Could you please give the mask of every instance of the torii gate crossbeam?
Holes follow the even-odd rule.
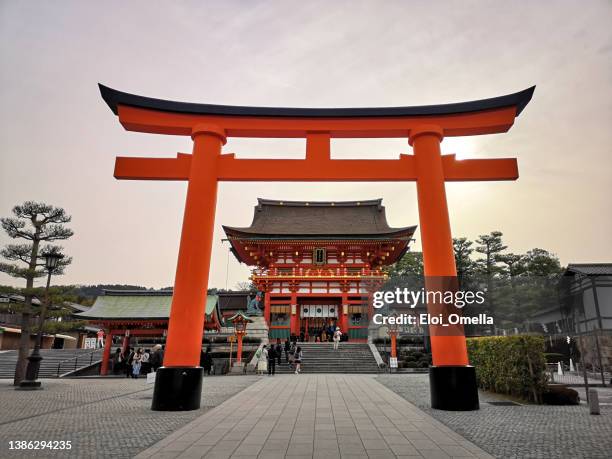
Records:
[[[454,155],[441,155],[440,144],[444,137],[488,134],[506,132],[530,100],[535,87],[502,97],[462,103],[413,107],[321,109],[246,107],[185,103],[148,98],[122,92],[100,85],[102,96],[126,130],[150,133],[191,136],[194,143],[192,154],[179,153],[176,158],[116,158],[115,178],[133,180],[188,180],[188,187],[164,362],[157,374],[152,409],[157,410],[180,410],[197,409],[200,404],[202,373],[199,363],[215,214],[218,181],[416,181],[426,284],[427,288],[453,288],[448,279],[457,279],[445,188],[445,181],[515,180],[519,177],[516,159],[456,160]],[[430,326],[433,366],[429,369],[433,408],[460,410],[479,409],[474,368],[469,365],[463,328],[457,328],[453,334],[437,326]],[[330,138],[381,138],[385,137],[407,138],[413,149],[413,155],[402,155],[396,160],[337,160],[330,157]],[[221,153],[227,137],[306,138],[306,159],[236,159],[233,154]],[[444,312],[438,304],[428,304],[429,313]]]

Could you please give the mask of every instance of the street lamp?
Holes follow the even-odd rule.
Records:
[[[25,378],[20,384],[18,388],[26,390],[33,390],[41,388],[41,383],[38,378],[40,363],[43,358],[40,354],[40,350],[43,336],[43,326],[45,321],[47,309],[49,305],[49,292],[51,277],[53,273],[57,268],[60,260],[65,257],[63,255],[55,252],[48,252],[44,255],[45,261],[45,267],[48,273],[45,291],[45,298],[40,310],[37,335],[35,342],[35,346],[31,354],[28,358],[28,364]]]

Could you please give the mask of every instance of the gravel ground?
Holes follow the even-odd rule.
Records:
[[[43,380],[44,390],[31,392],[27,391],[15,391],[9,380],[0,381],[0,458],[27,457],[108,457],[125,458],[133,456],[242,390],[259,379],[254,376],[205,377],[201,408],[195,411],[183,412],[155,412],[150,410],[153,388],[142,379],[55,379]],[[71,440],[72,446],[71,450],[9,450],[9,441],[34,441]]]
[[[553,406],[533,405],[511,406],[494,406],[488,402],[504,400],[505,397],[480,391],[480,411],[456,412],[434,410],[429,407],[430,399],[428,375],[381,375],[376,379],[384,385],[494,456],[501,458],[612,458],[612,405],[608,403],[612,391],[608,389],[599,389],[602,404],[600,416],[590,415],[587,406],[583,403],[579,406]]]

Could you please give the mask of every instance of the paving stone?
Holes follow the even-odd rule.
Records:
[[[257,381],[255,377],[249,376],[205,377],[200,410],[184,412],[155,412],[150,409],[153,387],[146,384],[144,379],[135,380],[126,378],[98,379],[51,379],[42,381],[44,390],[34,392],[26,391],[15,391],[10,380],[0,380],[0,458],[32,457],[31,451],[9,451],[5,439],[22,440],[71,440],[72,450],[54,451],[44,451],[44,457],[95,457],[97,451],[114,458],[130,458],[169,436],[174,432]],[[162,445],[157,450],[153,449],[151,455],[175,457],[179,454],[168,450],[162,454]],[[168,438],[168,444],[182,436],[188,432],[180,432],[174,437]],[[195,437],[186,437],[191,441]]]
[[[421,412],[434,418],[435,423],[425,419],[420,425],[424,434],[442,448],[452,445],[452,441],[477,457],[485,457],[483,450],[498,458],[585,458],[609,458],[612,450],[612,405],[601,405],[601,416],[591,416],[584,402],[578,406],[551,406],[526,404],[522,406],[494,406],[487,402],[505,400],[503,396],[480,391],[480,410],[464,412],[436,410],[430,408],[429,380],[427,375],[379,375],[376,379],[404,399],[420,408]],[[404,430],[396,423],[399,430],[411,441],[420,439],[419,434]],[[612,397],[612,388],[598,388],[602,397]],[[438,434],[445,427],[442,435]]]

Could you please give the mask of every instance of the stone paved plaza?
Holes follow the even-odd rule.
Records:
[[[366,458],[424,457],[429,458],[467,457],[492,457],[382,385],[373,376],[359,375],[328,375],[290,375],[264,379],[207,413],[140,454],[138,458],[249,458],[269,459],[289,457],[298,458]]]
[[[35,392],[15,391],[10,380],[0,380],[0,458],[27,457],[131,457],[222,402],[249,385],[257,381],[257,377],[247,376],[205,377],[201,409],[189,412],[154,412],[150,410],[152,395],[152,385],[146,385],[145,379],[57,379],[43,380],[44,390]],[[10,440],[71,440],[72,450],[56,451],[8,451]]]
[[[189,412],[154,412],[150,410],[152,388],[144,380],[118,379],[84,379],[44,380],[45,390],[34,392],[15,391],[8,379],[0,382],[0,458],[25,457],[117,457],[200,458],[258,457],[262,459],[287,457],[324,458],[382,457],[484,457],[515,458],[590,458],[609,457],[612,450],[612,389],[601,389],[602,416],[590,416],[586,406],[493,406],[488,402],[505,400],[493,394],[481,393],[481,410],[476,412],[448,412],[429,409],[428,375],[279,375],[273,378],[253,376],[230,376],[205,378],[201,409]],[[9,440],[71,440],[72,450],[8,451]]]
[[[500,458],[612,458],[612,391],[608,388],[599,388],[601,407],[601,415],[597,416],[590,415],[587,406],[583,403],[579,406],[551,406],[533,405],[511,406],[495,406],[488,403],[505,399],[501,396],[480,392],[481,410],[473,412],[453,412],[434,410],[429,407],[429,386],[428,375],[380,375],[377,380],[444,424],[493,455]],[[577,389],[584,401],[584,390]]]

